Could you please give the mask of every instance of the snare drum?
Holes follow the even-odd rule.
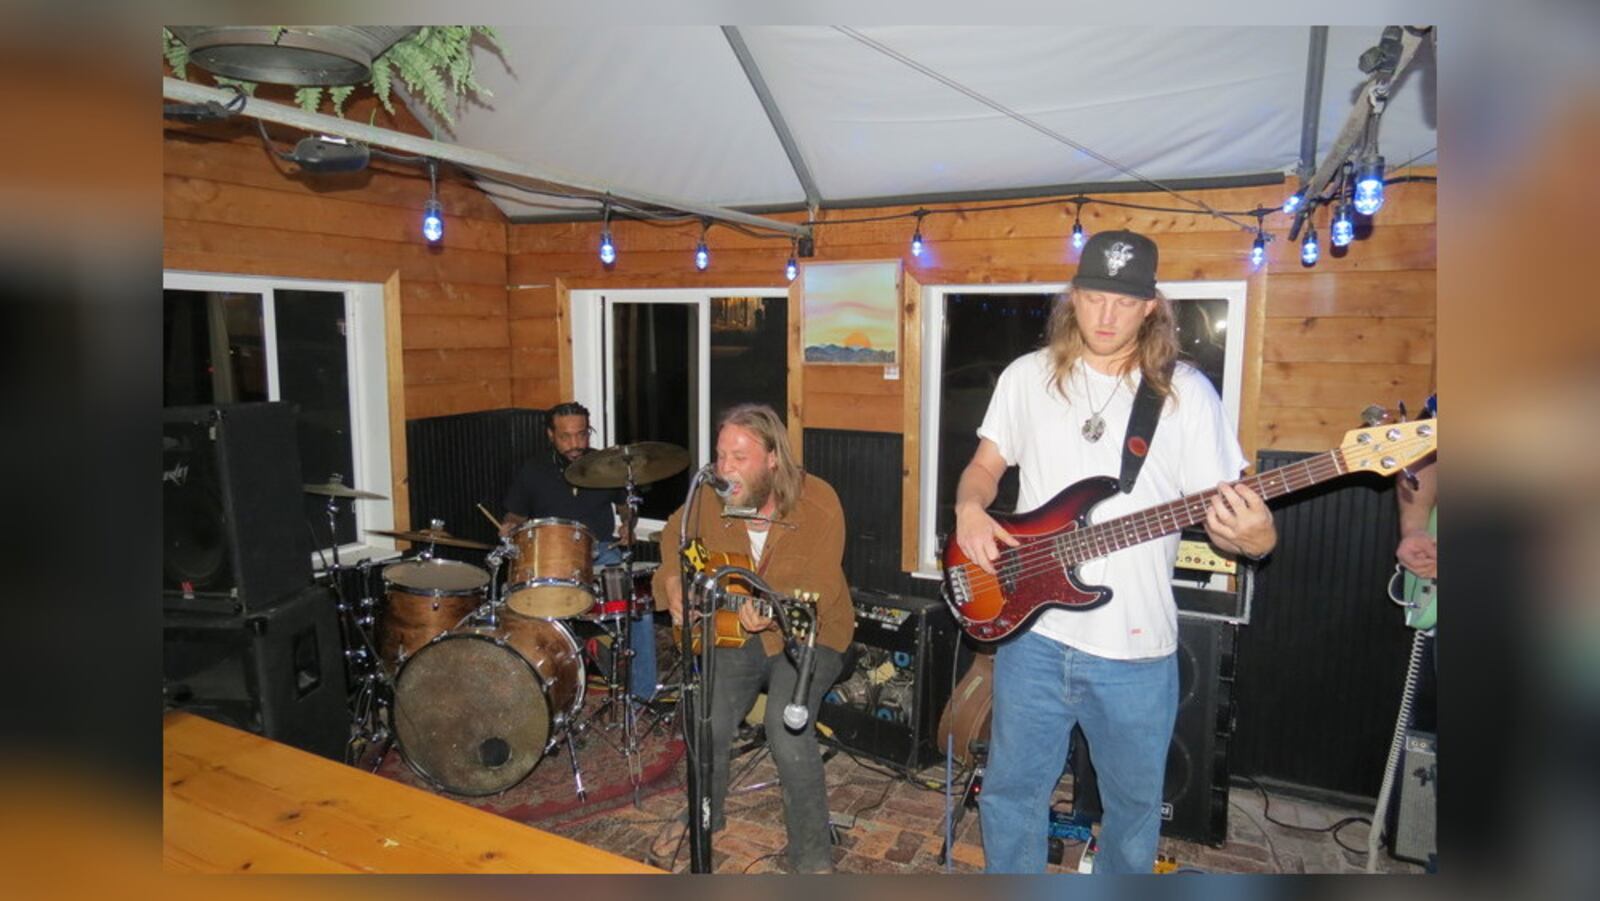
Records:
[[[419,775],[438,787],[457,794],[479,796],[501,792],[522,782],[554,745],[583,705],[585,673],[578,644],[562,623],[510,614],[501,617],[499,627],[472,626],[441,635],[417,651],[402,667],[395,681],[394,716],[395,734],[404,759]]]
[[[587,612],[594,602],[592,559],[594,544],[593,534],[580,522],[558,518],[539,518],[523,523],[510,536],[518,553],[512,562],[505,592],[506,603],[513,611],[527,616],[557,618],[575,616]]]
[[[652,580],[657,563],[634,564],[631,580],[626,569],[622,565],[603,568],[596,581],[597,590],[596,599],[585,618],[591,620],[619,620],[623,618],[649,615],[654,612],[654,602],[652,590]]]
[[[391,668],[435,637],[454,628],[469,614],[483,603],[490,576],[482,568],[458,561],[431,558],[409,560],[386,567],[382,573],[386,596],[379,638],[379,656]]]

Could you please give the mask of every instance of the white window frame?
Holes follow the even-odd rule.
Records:
[[[573,290],[569,294],[573,349],[573,398],[590,410],[595,433],[592,440],[595,447],[609,447],[615,442],[615,408],[610,399],[615,381],[611,309],[620,304],[683,304],[697,306],[697,404],[699,411],[695,425],[700,451],[690,464],[697,469],[711,461],[714,450],[711,440],[710,377],[711,340],[710,305],[712,298],[761,297],[789,297],[785,289],[766,286],[736,288],[680,289]],[[638,530],[644,537],[660,531],[666,521],[652,518],[640,518]]]
[[[919,504],[918,567],[912,577],[935,580],[942,579],[936,533],[944,339],[944,312],[946,295],[971,293],[1029,295],[1065,292],[1066,282],[997,285],[989,284],[929,285],[922,288],[923,327],[922,418],[919,490],[923,503]],[[1190,299],[1227,299],[1229,324],[1246,322],[1247,284],[1244,280],[1160,282],[1157,288],[1175,304]],[[1237,430],[1245,341],[1229,340],[1225,349],[1222,400],[1226,414]]]
[[[168,270],[163,272],[163,289],[254,294],[262,297],[263,338],[266,354],[269,401],[280,400],[275,307],[275,290],[307,290],[343,294],[346,330],[353,473],[344,474],[347,485],[385,495],[383,500],[363,499],[351,501],[355,515],[356,541],[337,547],[341,564],[368,558],[392,556],[397,553],[393,538],[367,534],[367,529],[394,529],[393,477],[390,442],[385,309],[382,284],[315,280]],[[331,561],[329,546],[312,550],[312,567],[318,569]],[[312,524],[318,538],[326,533],[326,519]]]

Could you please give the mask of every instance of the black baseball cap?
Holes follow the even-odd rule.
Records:
[[[1079,268],[1072,282],[1075,288],[1110,292],[1148,299],[1155,297],[1158,250],[1154,240],[1126,229],[1095,233],[1089,238],[1081,253]]]

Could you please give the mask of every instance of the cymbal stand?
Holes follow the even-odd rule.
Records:
[[[621,728],[620,742],[612,745],[627,761],[636,807],[639,802],[642,779],[642,763],[640,757],[641,735],[638,730],[637,714],[628,692],[634,652],[631,636],[631,597],[633,569],[633,555],[631,542],[620,542],[623,573],[623,589],[630,599],[612,634],[612,664],[607,680],[607,696],[590,718],[598,721],[605,713],[611,716],[610,729]],[[626,462],[625,499],[630,511],[630,522],[635,524],[642,497],[638,493],[631,458]],[[602,619],[601,628],[612,632]]]

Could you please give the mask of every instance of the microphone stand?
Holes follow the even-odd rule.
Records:
[[[690,765],[687,769],[686,784],[691,873],[712,873],[710,785],[712,781],[711,738],[711,698],[714,631],[715,587],[699,575],[689,578],[690,523],[695,523],[695,537],[698,538],[698,502],[701,485],[710,469],[703,466],[691,480],[680,526],[679,567],[683,596],[683,622],[680,631],[681,653],[683,661],[695,661],[691,610],[700,614],[701,654],[698,666],[685,665],[681,694],[689,703],[694,727],[688,741]]]

